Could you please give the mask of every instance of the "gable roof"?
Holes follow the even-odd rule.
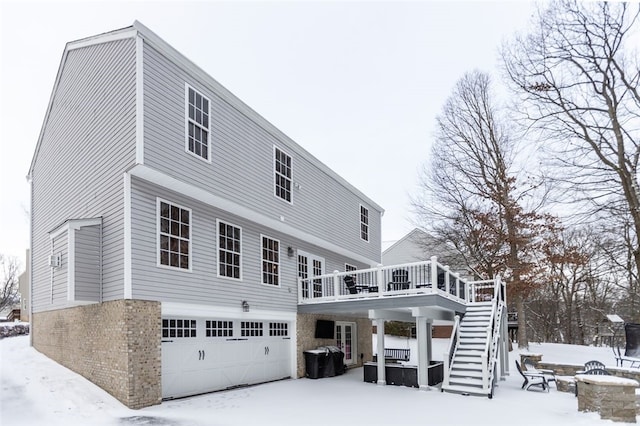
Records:
[[[430,256],[437,256],[439,263],[446,264],[450,264],[451,268],[456,271],[466,271],[469,267],[465,264],[464,260],[449,243],[439,241],[434,237],[428,233],[418,228],[414,229],[385,250],[382,255],[383,264],[396,264],[430,260]]]
[[[234,95],[201,68],[158,36],[137,20],[131,26],[66,43],[51,95],[27,177],[31,180],[32,175],[52,106],[68,53],[75,49],[122,39],[139,37],[186,71],[211,87],[218,96],[284,144],[288,149],[316,165],[321,171],[339,183],[360,198],[372,208],[383,214],[383,208],[314,156]]]

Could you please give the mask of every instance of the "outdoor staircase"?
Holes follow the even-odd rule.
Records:
[[[499,330],[502,311],[500,303],[494,308],[493,302],[478,302],[469,305],[465,314],[458,326],[455,346],[449,366],[448,375],[445,371],[445,378],[442,384],[442,391],[464,394],[481,395],[493,397],[493,371],[495,367],[495,351],[497,344],[496,330]]]

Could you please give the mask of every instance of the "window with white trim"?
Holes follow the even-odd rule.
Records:
[[[292,202],[292,157],[285,153],[285,152],[274,146],[274,162],[275,184],[275,195],[280,198],[288,202]]]
[[[161,265],[190,270],[190,259],[191,229],[190,224],[191,214],[191,210],[179,206],[159,199],[157,202],[159,227],[158,232],[159,245],[158,260],[159,265]]]
[[[191,153],[205,160],[210,161],[210,103],[209,99],[186,84],[186,150]]]
[[[302,288],[303,298],[309,297],[309,282],[305,280],[308,278],[308,257],[303,255],[298,255],[298,277],[304,280],[302,284]]]
[[[241,280],[241,228],[235,226],[219,220],[217,221],[218,233],[218,270],[219,276]]]
[[[361,239],[365,241],[369,241],[369,210],[365,207],[361,205],[360,208],[360,231]]]
[[[279,260],[280,256],[279,249],[279,241],[262,235],[262,283],[277,286],[279,285]]]

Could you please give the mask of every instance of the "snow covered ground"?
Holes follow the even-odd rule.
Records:
[[[600,426],[615,423],[601,420],[597,413],[578,413],[576,396],[553,389],[549,392],[520,390],[522,381],[513,364],[517,350],[510,353],[511,375],[499,384],[493,399],[442,393],[437,390],[427,391],[395,386],[381,386],[363,382],[362,368],[352,369],[342,376],[315,380],[307,379],[288,380],[251,387],[164,402],[160,405],[139,410],[130,410],[95,385],[49,359],[29,346],[29,336],[0,339],[0,426],[43,425],[151,425],[166,426],[297,425],[348,426],[361,425],[512,425],[569,425]],[[583,363],[592,359],[599,359],[609,366],[615,365],[611,349],[551,344],[531,344],[528,352],[543,353],[543,360],[571,363]],[[411,347],[415,343],[408,339],[388,338],[386,347]],[[440,358],[446,343],[435,339],[434,344],[434,358]]]

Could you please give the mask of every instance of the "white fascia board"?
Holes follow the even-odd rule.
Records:
[[[238,299],[237,308],[218,306],[205,305],[170,302],[162,302],[161,307],[161,316],[177,316],[200,317],[228,319],[236,319],[238,318],[250,320],[273,320],[295,322],[297,317],[297,312],[262,310],[254,309],[251,305],[251,301],[249,300],[250,312],[242,312],[241,299]]]
[[[74,41],[67,43],[63,52],[60,64],[57,73],[52,91],[50,96],[46,111],[32,159],[27,177],[28,181],[32,180],[34,166],[40,147],[44,133],[52,108],[53,102],[66,61],[68,52],[82,47],[86,47],[112,41],[136,37],[137,31],[133,25],[125,28]]]
[[[67,43],[66,51],[68,51],[91,46],[130,38],[134,38],[137,34],[137,30],[132,26],[108,32],[96,35]]]
[[[283,233],[333,252],[369,265],[378,265],[379,262],[338,246],[330,242],[293,227],[283,222],[278,218],[272,218],[255,211],[190,184],[182,181],[144,165],[135,165],[128,173],[153,184],[158,185],[201,202],[236,215],[258,224]]]
[[[383,213],[384,209],[302,147],[286,135],[280,130],[243,102],[198,66],[141,23],[135,20],[133,26],[150,46],[156,49],[175,64],[204,83],[222,99],[275,138],[281,142],[283,147],[286,147],[288,151],[293,152],[315,165],[324,173],[352,192],[373,209]]]
[[[67,232],[72,229],[77,230],[83,227],[88,226],[94,226],[102,224],[102,220],[101,216],[96,218],[70,219],[64,222],[49,232],[50,239],[53,239],[65,232]]]

